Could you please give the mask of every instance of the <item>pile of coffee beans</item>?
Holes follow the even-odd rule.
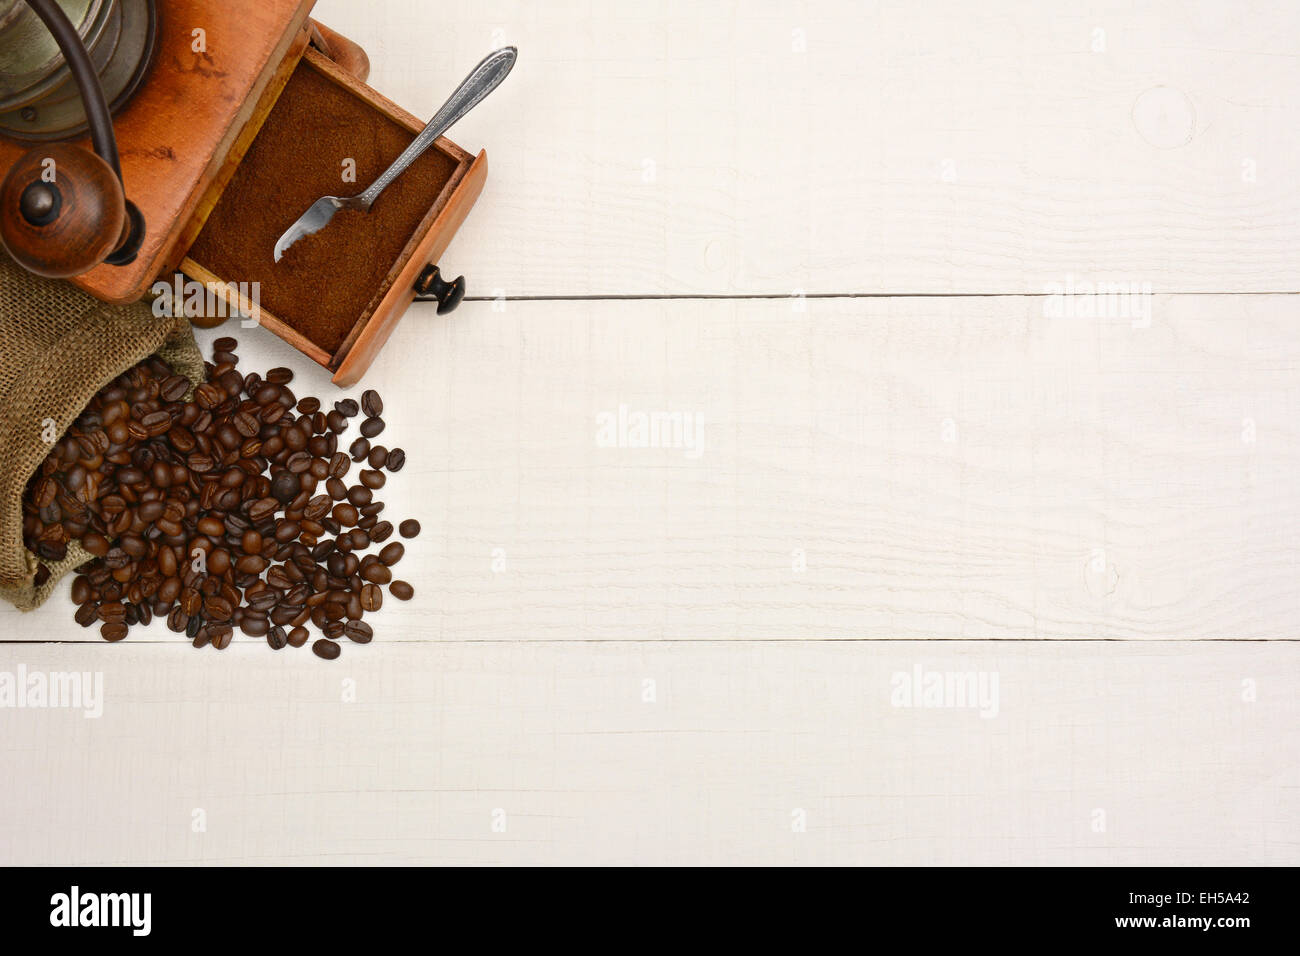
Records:
[[[365,618],[382,607],[385,589],[398,600],[411,600],[414,587],[392,576],[406,546],[390,539],[394,529],[374,495],[405,462],[405,452],[369,442],[384,431],[383,402],[372,389],[325,410],[317,397],[296,398],[288,386],[294,374],[286,367],[242,375],[237,369],[236,339],[217,338],[205,380],[186,401],[191,383],[156,356],[139,363],[101,390],[37,469],[24,496],[24,544],[44,562],[64,559],[69,542],[77,539],[94,558],[78,568],[71,589],[78,624],[98,627],[106,641],[123,640],[131,626],[159,617],[198,646],[228,647],[237,629],[278,649],[307,643],[309,622],[322,636],[311,645],[318,656],[331,661],[340,655],[340,638],[368,644],[374,633]],[[359,437],[345,453],[338,450],[340,438],[356,415],[364,414]],[[398,525],[404,539],[419,534],[419,522],[409,518]],[[353,485],[346,480],[354,465],[364,462]],[[50,574],[42,563],[37,580]]]

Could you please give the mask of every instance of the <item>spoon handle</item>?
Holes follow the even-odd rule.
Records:
[[[388,185],[395,179],[442,134],[480,102],[505,79],[516,61],[517,49],[512,46],[494,51],[479,63],[434,115],[427,125],[401,154],[358,198],[368,208]]]

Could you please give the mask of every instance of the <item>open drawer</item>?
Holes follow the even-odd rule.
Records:
[[[356,194],[382,173],[425,124],[310,47],[303,54],[180,266],[189,278],[215,286],[230,305],[248,308],[238,293],[256,293],[259,323],[331,371],[335,385],[350,386],[360,379],[415,296],[416,281],[429,264],[440,257],[481,191],[487,174],[486,153],[472,155],[442,137],[379,197],[368,214],[340,210],[326,228],[295,243],[276,264],[273,249],[280,234],[320,196]]]

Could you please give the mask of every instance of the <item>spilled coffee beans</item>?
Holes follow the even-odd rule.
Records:
[[[70,542],[79,541],[92,558],[78,568],[71,587],[78,625],[98,625],[105,641],[121,641],[132,627],[159,619],[197,646],[229,647],[236,629],[275,650],[306,645],[311,623],[323,636],[312,644],[314,654],[329,661],[341,655],[340,638],[368,644],[374,631],[362,618],[382,607],[384,584],[402,601],[414,595],[410,584],[393,580],[389,568],[403,558],[404,546],[392,541],[376,554],[364,553],[392,535],[393,524],[377,519],[384,506],[373,495],[385,485],[383,468],[395,473],[405,460],[401,449],[372,448],[365,436],[341,452],[339,438],[355,416],[364,415],[360,431],[371,438],[383,430],[383,401],[370,389],[359,401],[344,398],[326,413],[316,397],[297,398],[288,387],[294,375],[287,367],[243,374],[237,370],[236,339],[218,338],[205,380],[186,402],[189,383],[156,356],[139,363],[103,388],[55,446],[29,482],[23,501],[23,542],[42,562],[63,560]],[[401,525],[405,538],[418,533],[418,523],[408,519]],[[347,483],[353,461],[370,464]]]

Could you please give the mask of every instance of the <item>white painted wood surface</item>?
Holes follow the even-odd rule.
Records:
[[[237,643],[223,655],[152,646],[42,646],[40,667],[103,670],[105,705],[99,720],[66,710],[9,712],[0,739],[0,770],[7,780],[0,838],[5,863],[345,863],[1120,864],[1294,863],[1299,663],[1291,644],[890,642],[384,644],[377,641],[326,667],[312,658]],[[996,718],[967,711],[892,706],[892,675],[918,667],[997,673],[1001,702]],[[36,648],[0,645],[0,670],[32,663]]]
[[[1300,836],[1296,569],[1300,566],[1300,318],[1297,10],[1290,4],[1125,4],[447,3],[321,1],[317,16],[368,48],[376,88],[423,116],[492,45],[519,44],[517,72],[452,137],[492,157],[488,189],[443,262],[480,296],[446,319],[415,306],[366,380],[387,398],[385,444],[406,448],[410,463],[383,491],[390,513],[425,525],[398,570],[418,587],[416,601],[384,607],[372,646],[349,646],[336,666],[246,640],[223,653],[193,651],[160,626],[113,647],[75,626],[62,599],[28,616],[0,608],[0,668],[103,672],[105,715],[0,708],[0,863],[1298,863]],[[921,669],[998,675],[999,713],[891,707],[891,675]],[[620,411],[701,416],[703,449],[603,447],[599,416]],[[248,367],[293,366],[299,394],[331,395],[327,378],[276,338],[244,329],[240,353]],[[1138,299],[1048,298],[1045,291],[1086,282],[1138,283]]]

